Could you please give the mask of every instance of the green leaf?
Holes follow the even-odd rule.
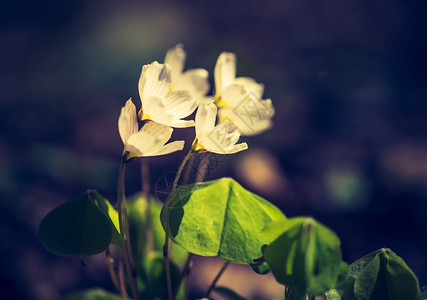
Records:
[[[346,286],[343,290],[343,299],[353,292],[356,299],[389,299],[393,300],[404,299],[416,299],[421,293],[419,287],[417,278],[410,268],[406,264],[403,259],[398,256],[390,249],[383,248],[375,251],[367,255],[350,265],[350,275],[354,281],[354,286]]]
[[[244,300],[247,299],[243,297],[238,294],[234,291],[226,287],[222,286],[218,286],[213,289],[213,291],[222,296],[221,299],[228,300]]]
[[[265,262],[260,262],[258,263],[254,263],[250,264],[250,266],[254,272],[258,273],[256,274],[264,275],[269,273],[270,271],[270,269],[267,263]]]
[[[345,300],[356,300],[353,293],[355,278],[350,275],[349,271],[349,267],[347,263],[341,261],[340,267],[340,271],[335,289],[332,289],[325,293],[326,300],[336,300],[340,299]]]
[[[146,272],[148,280],[147,284],[146,297],[143,298],[152,299],[167,299],[168,294],[166,282],[166,278],[165,265],[163,257],[163,253],[157,252],[151,252],[146,258],[144,262],[144,268]],[[176,290],[179,279],[180,274],[179,267],[172,261],[169,262],[170,267],[170,271],[172,284],[172,289]]]
[[[90,289],[90,290],[73,293],[68,295],[57,298],[55,299],[58,300],[122,300],[126,299],[122,297],[115,294],[113,294],[101,289]]]
[[[262,254],[260,249],[267,241],[260,231],[271,222],[287,219],[282,212],[272,204],[260,197],[246,190],[231,178],[223,178],[218,180],[183,186],[178,188],[172,201],[172,207],[170,213],[170,232],[171,238],[189,252],[204,256],[218,256],[230,262],[252,264],[254,259],[259,258]],[[167,204],[162,208],[161,219],[164,228],[168,209]]]
[[[315,295],[323,293],[334,287],[339,277],[344,271],[345,267],[341,266],[341,257],[340,242],[337,236],[327,228],[310,218],[300,217],[296,218],[288,219],[286,226],[286,230],[266,248],[264,255],[265,259],[269,265],[273,274],[277,281],[292,288],[292,293]]]
[[[120,249],[123,249],[124,243],[123,239],[120,233],[120,229],[118,212],[113,207],[108,200],[103,197],[95,190],[89,190],[88,192],[89,196],[106,216],[110,219],[112,228],[112,239],[111,243]]]
[[[391,299],[413,299],[421,294],[417,277],[407,265],[401,257],[397,256],[394,252],[389,249],[384,249],[382,252],[382,256],[387,260],[386,267],[387,270],[386,275],[386,279],[387,285],[390,295],[392,295]]]
[[[341,300],[342,298],[342,294],[339,290],[335,289],[331,289],[325,293],[325,296],[326,300]]]
[[[112,228],[110,219],[98,208],[86,192],[82,195],[57,207],[45,216],[39,227],[39,238],[44,247],[48,250],[58,255],[64,256],[83,255],[89,256],[103,252],[109,245],[112,239]]]
[[[128,218],[130,225],[130,232],[132,247],[136,262],[142,264],[143,260],[147,253],[146,219],[147,201],[141,194],[138,194],[133,197],[128,198],[127,204]],[[162,204],[157,199],[151,198],[150,201],[150,207],[153,237],[153,250],[156,251],[162,252],[165,239],[165,231],[164,231],[160,221],[160,215]],[[171,246],[172,259],[176,264],[181,265],[187,260],[188,252],[178,245],[172,243]]]

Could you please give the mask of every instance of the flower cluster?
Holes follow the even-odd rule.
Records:
[[[173,131],[172,127],[176,128],[195,127],[196,134],[192,147],[195,152],[211,152],[221,154],[235,153],[247,149],[247,143],[237,143],[241,135],[254,135],[269,129],[272,125],[271,119],[274,114],[274,109],[270,99],[263,100],[264,85],[248,77],[236,77],[236,56],[232,53],[224,52],[219,56],[214,70],[215,87],[214,95],[207,95],[210,89],[207,70],[199,68],[183,71],[186,55],[182,45],[179,45],[168,51],[163,64],[156,62],[143,66],[138,85],[141,107],[138,113],[131,99],[127,101],[121,112],[118,123],[120,136],[124,144],[123,157],[124,161],[139,157],[156,156],[182,150],[184,145],[184,141],[176,141],[168,143]],[[197,109],[195,121],[186,119]],[[142,126],[139,130],[138,120],[141,121]]]

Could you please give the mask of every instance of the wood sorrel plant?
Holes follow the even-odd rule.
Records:
[[[188,299],[188,284],[193,255],[222,257],[225,263],[205,294],[209,298],[214,293],[226,299],[243,299],[230,289],[216,286],[217,281],[230,263],[249,264],[260,276],[271,271],[278,282],[284,285],[284,299],[302,299],[322,295],[327,299],[418,299],[421,295],[417,278],[401,258],[389,249],[381,249],[373,252],[350,265],[342,261],[339,238],[330,229],[308,217],[288,218],[273,204],[245,189],[230,177],[202,183],[208,160],[204,158],[197,167],[193,156],[208,152],[220,155],[229,155],[248,149],[247,143],[238,143],[241,134],[250,135],[258,134],[270,128],[274,109],[270,99],[263,100],[263,85],[248,77],[236,77],[236,56],[231,53],[222,53],[218,58],[214,73],[215,81],[215,93],[211,97],[206,95],[209,88],[207,71],[203,69],[184,70],[185,53],[182,46],[178,45],[167,53],[164,65],[157,62],[143,66],[138,86],[141,102],[139,113],[130,98],[122,109],[118,122],[119,133],[124,145],[120,164],[116,208],[96,191],[91,190],[51,211],[42,221],[39,228],[39,239],[49,251],[61,256],[92,255],[105,252],[108,270],[117,295],[95,289],[67,296],[60,299]],[[146,189],[144,197],[137,197],[127,202],[125,190],[125,167],[137,158],[164,155],[184,149],[184,141],[169,142],[174,128],[195,127],[195,138],[176,175],[171,191],[164,204],[153,200]],[[185,168],[198,168],[199,172],[195,183],[187,183],[188,175],[177,185]],[[118,260],[112,256],[110,245],[118,249]],[[195,121],[184,119],[197,110]],[[147,181],[147,164],[143,173]]]

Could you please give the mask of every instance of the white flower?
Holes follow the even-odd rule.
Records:
[[[227,106],[220,108],[218,112],[219,122],[232,121],[237,127],[240,133],[247,136],[258,134],[266,130],[270,129],[273,125],[271,118],[274,114],[274,110],[271,99],[260,100],[250,93],[243,98],[235,97],[239,100],[237,105],[231,108]]]
[[[271,119],[274,114],[274,110],[271,99],[262,100],[265,85],[257,83],[254,79],[247,77],[240,77],[236,78],[236,57],[234,53],[224,52],[219,55],[214,71],[215,83],[215,102],[219,109],[219,121],[224,122],[225,120],[232,121],[238,128],[241,133],[245,135],[252,135],[260,133],[272,127],[272,123]]]
[[[209,90],[210,86],[208,80],[208,72],[204,69],[201,68],[188,70],[184,72],[184,65],[186,57],[186,53],[183,48],[183,45],[179,44],[174,48],[169,50],[166,55],[164,63],[170,65],[172,72],[172,80],[171,91],[184,90],[190,91],[191,95],[195,97],[198,104],[207,103],[210,101],[210,98],[206,97],[206,94]]]
[[[140,130],[138,130],[138,124],[136,110],[135,106],[129,98],[124,107],[123,107],[118,121],[119,133],[124,145],[123,155],[123,159],[127,161],[133,158],[139,157],[156,156],[167,154],[177,151],[182,150],[184,145],[184,141],[176,141],[166,144],[170,138],[173,130],[171,127],[151,121],[146,122]]]
[[[247,149],[248,147],[247,143],[243,143],[235,144],[241,136],[235,125],[231,122],[223,122],[216,126],[215,125],[217,110],[216,106],[212,101],[207,104],[200,105],[197,111],[195,120],[196,136],[193,146],[193,151],[207,151],[220,154],[232,154]]]
[[[194,126],[194,120],[181,120],[193,113],[197,106],[195,98],[187,91],[182,90],[170,92],[172,77],[171,67],[166,64],[160,64],[156,61],[151,64],[143,66],[138,86],[140,96],[142,105],[139,115],[141,120],[151,120],[169,126],[182,128]]]

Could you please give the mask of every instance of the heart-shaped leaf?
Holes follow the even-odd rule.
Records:
[[[354,286],[350,286],[345,292],[344,295],[353,293],[357,299],[389,299],[393,300],[402,299],[414,299],[421,294],[418,283],[418,279],[402,258],[389,249],[384,248],[375,251],[369,254],[350,265],[350,274],[354,279]]]
[[[306,295],[304,294],[315,295],[323,293],[334,287],[337,281],[339,276],[344,277],[343,272],[346,272],[346,266],[342,264],[341,257],[340,242],[337,236],[327,228],[310,218],[300,217],[290,219],[282,224],[286,226],[284,232],[269,245],[265,250],[264,257],[277,281],[287,286],[291,287],[293,294]]]
[[[112,239],[111,243],[120,249],[123,249],[124,242],[122,237],[120,234],[120,229],[118,212],[115,209],[110,203],[109,201],[102,196],[95,190],[89,190],[88,192],[89,196],[106,216],[110,219],[112,227]]]
[[[183,186],[177,189],[169,208],[168,204],[163,207],[161,215],[163,228],[170,208],[170,235],[174,242],[180,245],[189,252],[204,256],[218,256],[230,262],[252,264],[253,260],[262,256],[261,247],[267,242],[261,231],[268,223],[287,219],[279,209],[264,199],[246,190],[231,178],[223,178],[218,180]]]
[[[100,210],[91,198],[88,192],[59,206],[46,215],[39,227],[39,238],[44,247],[48,250],[58,255],[64,256],[83,255],[89,256],[103,252],[109,245],[112,239],[112,228],[110,219]]]

